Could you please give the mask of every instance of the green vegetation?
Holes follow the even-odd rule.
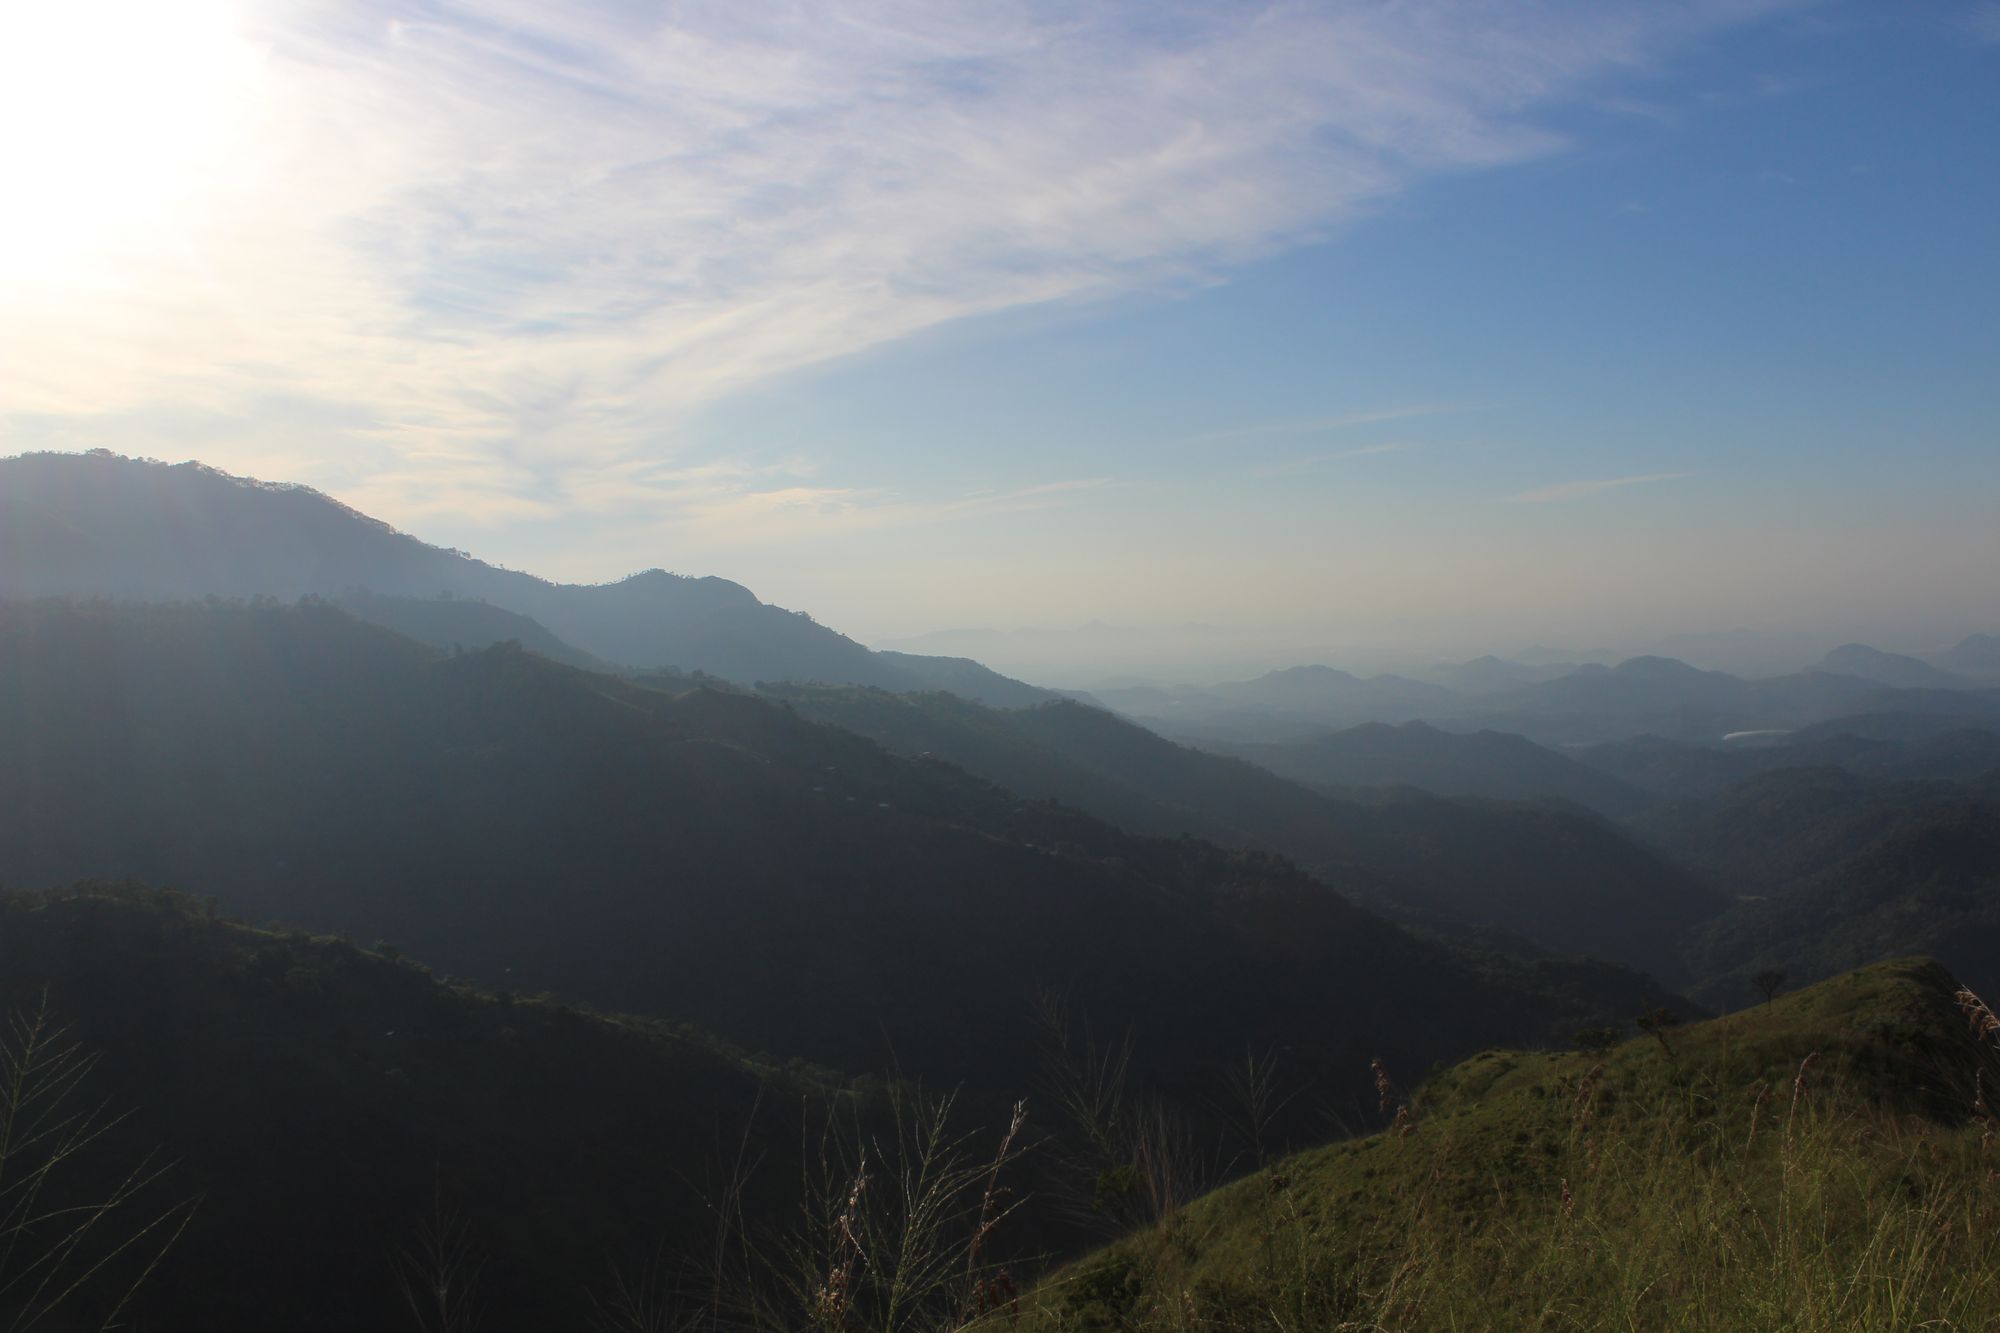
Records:
[[[1993,1125],[1983,1097],[2000,1063],[1961,1013],[1952,978],[1934,963],[1883,964],[1675,1034],[1670,1045],[1642,1036],[1605,1052],[1489,1052],[1427,1082],[1405,1101],[1391,1130],[1287,1158],[1054,1275],[1029,1298],[1030,1327],[1054,1329],[1627,1329],[1860,1330],[1991,1327],[2000,1315],[2000,1185],[1989,1152]],[[1391,1083],[1384,1104],[1403,1099]]]

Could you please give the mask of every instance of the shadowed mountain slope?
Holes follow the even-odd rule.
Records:
[[[1684,801],[1712,798],[1751,778],[1788,769],[1831,768],[1878,779],[1970,779],[2000,767],[2000,726],[1951,714],[1857,714],[1803,729],[1764,744],[1719,746],[1694,744],[1648,736],[1597,745],[1576,752],[1577,761],[1663,799]]]
[[[399,1258],[419,1248],[436,1200],[460,1216],[477,1266],[483,1328],[508,1333],[576,1326],[621,1270],[640,1275],[662,1253],[698,1256],[713,1234],[709,1211],[740,1153],[761,1164],[741,1202],[756,1217],[777,1219],[795,1204],[801,1122],[862,1101],[828,1075],[754,1059],[683,1027],[440,983],[424,969],[329,937],[253,929],[207,916],[188,899],[130,887],[82,886],[50,897],[0,896],[0,1014],[30,1013],[41,1001],[98,1062],[78,1096],[130,1117],[74,1164],[102,1189],[151,1150],[175,1164],[152,1193],[167,1201],[198,1196],[196,1215],[133,1311],[140,1327],[317,1333],[393,1327],[410,1316],[394,1277]]]
[[[699,689],[673,696],[502,649],[448,658],[326,607],[81,609],[38,605],[0,610],[0,877],[19,885],[126,876],[213,893],[232,911],[391,940],[442,969],[521,990],[550,989],[621,1010],[674,1016],[751,1044],[861,1071],[896,1061],[914,1076],[1009,1089],[1025,1086],[1042,1057],[1029,999],[1042,986],[1062,989],[1105,1030],[1133,1030],[1146,1076],[1167,1085],[1208,1075],[1255,1040],[1293,1045],[1303,1066],[1345,1078],[1364,1061],[1361,1036],[1424,1061],[1482,1042],[1559,1029],[1640,989],[1628,977],[1600,1002],[1583,971],[1491,975],[1363,910],[1279,860],[1191,841],[1138,839],[1076,812],[1020,799],[945,765],[896,758],[863,737],[810,721],[766,699]]]
[[[1352,787],[1410,786],[1439,795],[1508,800],[1562,799],[1610,815],[1628,814],[1649,804],[1649,798],[1619,780],[1516,735],[1491,731],[1461,733],[1444,731],[1419,721],[1399,725],[1372,723],[1284,745],[1244,745],[1215,747],[1300,782],[1325,786]]]
[[[440,649],[478,650],[509,642],[556,662],[589,670],[606,670],[608,665],[557,638],[537,621],[488,603],[453,597],[412,598],[387,596],[368,592],[353,592],[338,598],[337,604],[358,619],[387,628],[421,643]]]
[[[1495,926],[1552,948],[1670,972],[1677,964],[1672,938],[1722,905],[1708,889],[1601,821],[1580,812],[1452,801],[1405,790],[1379,794],[1365,803],[1311,790],[1250,763],[1176,744],[1106,711],[1068,702],[999,714],[946,696],[894,696],[877,691],[792,687],[775,693],[803,712],[872,737],[898,752],[942,758],[1024,795],[1062,800],[1135,832],[1194,836],[1282,853],[1352,896],[1444,926]]]
[[[1789,770],[1757,778],[1708,803],[1679,807],[1662,820],[1660,832],[1705,861],[1721,886],[1750,896],[1697,931],[1690,958],[1707,996],[1741,995],[1746,977],[1767,967],[1810,981],[1885,955],[1920,950],[1938,956],[1982,993],[2000,985],[2000,773],[1970,782],[1879,782],[1832,770]]]

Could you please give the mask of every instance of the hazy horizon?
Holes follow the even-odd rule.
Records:
[[[0,51],[0,160],[17,202],[0,226],[0,451],[111,449],[310,485],[426,540],[557,580],[604,582],[650,566],[725,577],[878,647],[987,628],[992,666],[1070,684],[1091,673],[1198,680],[1311,660],[1366,671],[1542,645],[1625,654],[1744,625],[1791,642],[1925,651],[2000,625],[1996,298],[2000,296],[2000,5],[1698,0],[1684,4],[1101,6],[1076,16],[1042,4],[799,7],[434,5],[417,14],[367,0],[151,6],[121,0],[24,11]],[[1134,631],[1122,648],[1068,632],[1096,621]]]

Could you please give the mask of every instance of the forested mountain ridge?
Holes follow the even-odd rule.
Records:
[[[0,878],[17,885],[129,876],[217,895],[228,910],[389,940],[445,970],[516,989],[551,989],[612,1008],[694,1021],[738,1041],[860,1071],[896,1063],[915,1076],[1019,1088],[1042,1058],[1033,993],[1055,986],[1105,1031],[1134,1030],[1139,1067],[1163,1085],[1210,1074],[1252,1042],[1291,1045],[1301,1064],[1345,1086],[1376,1049],[1422,1061],[1631,1006],[1658,989],[1587,968],[1489,972],[1400,930],[1280,860],[1189,841],[1136,838],[1074,811],[1018,798],[942,764],[894,757],[872,742],[753,696],[698,689],[673,696],[505,649],[445,656],[325,606],[94,608],[0,607],[0,792]]]
[[[1677,940],[1688,928],[1721,910],[1724,901],[1703,884],[1594,816],[1566,809],[1450,800],[1408,790],[1369,794],[1364,802],[1310,789],[1249,762],[1176,744],[1108,712],[1069,701],[1002,713],[944,695],[894,695],[855,688],[785,687],[769,692],[811,716],[870,736],[894,751],[944,758],[1020,794],[1063,800],[1122,827],[1151,834],[1186,835],[1277,852],[1369,903],[1439,923],[1495,927],[1559,952],[1599,957],[1672,975],[1678,968]],[[1617,783],[1580,769],[1583,780],[1615,791]]]
[[[1008,705],[1055,696],[958,660],[879,655],[803,614],[764,604],[743,586],[717,577],[686,577],[655,569],[599,586],[557,584],[422,542],[308,487],[257,482],[194,463],[170,465],[97,452],[85,455],[32,454],[0,460],[0,598],[76,597],[155,602],[225,598],[357,597],[357,609],[434,644],[466,632],[467,613],[439,601],[440,595],[491,605],[535,622],[539,631],[512,635],[559,658],[567,655],[534,641],[540,634],[594,660],[635,668],[670,667],[746,683],[763,680],[858,682],[894,689],[936,688],[946,679],[960,692]]]
[[[1298,781],[1324,786],[1349,787],[1411,786],[1440,795],[1507,800],[1559,799],[1613,816],[1631,813],[1647,805],[1649,797],[1619,780],[1515,734],[1486,730],[1468,733],[1443,730],[1418,720],[1398,725],[1374,722],[1285,744],[1213,746]]]

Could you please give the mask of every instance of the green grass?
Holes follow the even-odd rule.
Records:
[[[1236,1183],[1054,1276],[1029,1298],[1029,1326],[1052,1329],[1785,1330],[1987,1329],[2000,1323],[2000,1183],[1974,1100],[1993,1080],[1994,1052],[1976,1041],[1954,1000],[1954,982],[1935,964],[1908,960],[1862,970],[1744,1013],[1596,1053],[1488,1052],[1429,1082],[1410,1101],[1406,1126],[1302,1154]]]

